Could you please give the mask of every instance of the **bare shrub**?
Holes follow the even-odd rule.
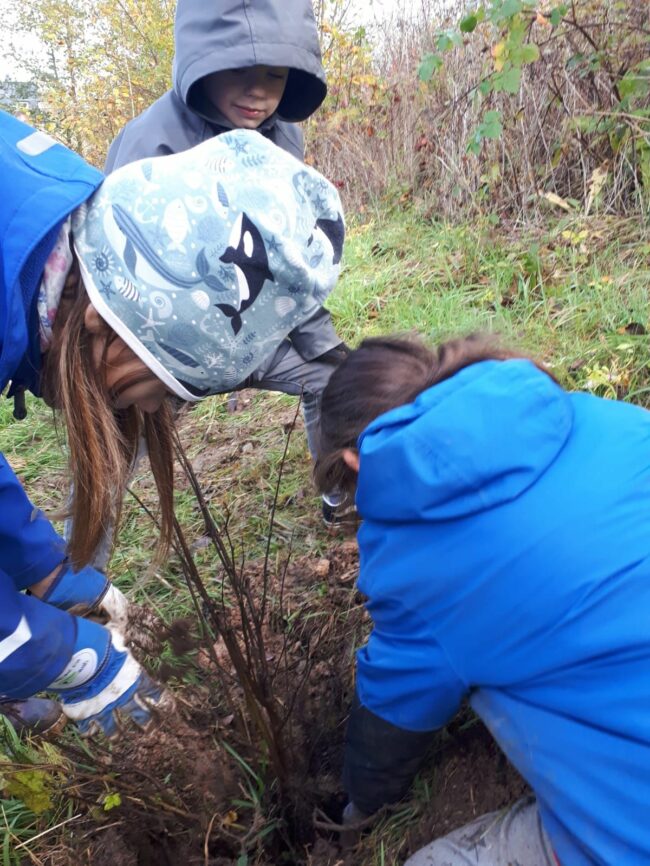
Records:
[[[210,500],[177,438],[178,475],[196,497],[196,513],[201,519],[199,546],[176,523],[169,571],[185,578],[190,597],[179,590],[174,609],[184,615],[166,622],[153,608],[133,604],[124,637],[136,656],[174,691],[175,709],[157,715],[151,729],[135,733],[130,722],[120,720],[120,737],[110,742],[98,738],[83,742],[73,733],[60,739],[56,746],[24,747],[8,724],[0,724],[0,738],[7,755],[0,763],[0,782],[26,827],[22,833],[38,853],[31,858],[55,866],[203,863],[218,866],[229,864],[322,863],[309,849],[317,850],[320,821],[339,817],[345,802],[340,779],[345,717],[351,700],[354,652],[367,628],[361,600],[351,587],[359,566],[356,542],[334,544],[326,559],[294,551],[290,540],[275,551],[274,518],[287,451],[281,457],[274,497],[268,508],[269,527],[265,550],[248,557],[244,542],[231,537],[227,516],[214,520]],[[155,522],[156,495],[144,488],[145,501],[133,496]],[[55,854],[45,859],[41,831]],[[296,418],[285,432],[287,447]]]

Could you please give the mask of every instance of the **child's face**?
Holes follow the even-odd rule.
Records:
[[[207,76],[203,80],[204,91],[207,98],[236,128],[255,129],[276,111],[283,95],[289,71],[287,67],[256,65],[256,66],[220,71]]]

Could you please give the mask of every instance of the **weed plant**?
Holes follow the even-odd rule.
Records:
[[[439,0],[423,0],[415,17],[408,19],[398,12],[383,26],[370,31],[340,28],[325,41],[331,93],[328,103],[308,122],[308,152],[316,166],[339,185],[350,210],[371,209],[375,201],[424,200],[436,216],[454,220],[496,212],[514,219],[543,220],[548,213],[641,213],[647,218],[650,207],[650,73],[647,47],[650,7],[646,1],[581,0],[545,5],[526,0],[490,1],[454,4]]]

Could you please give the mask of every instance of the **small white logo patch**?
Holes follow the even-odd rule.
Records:
[[[74,654],[66,667],[56,680],[50,684],[50,688],[57,689],[71,689],[84,684],[93,676],[97,669],[98,661],[97,653],[92,649],[88,648],[79,651]]]
[[[24,153],[30,156],[36,156],[40,155],[55,145],[56,141],[50,136],[40,131],[36,131],[23,139],[17,142],[17,148]]]

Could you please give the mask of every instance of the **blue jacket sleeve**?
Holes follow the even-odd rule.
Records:
[[[42,690],[55,680],[69,661],[73,651],[76,630],[75,617],[33,597],[24,595],[16,591],[12,580],[4,571],[0,571],[0,698],[26,698]]]
[[[401,593],[395,580],[395,592],[370,599],[367,606],[375,625],[367,644],[357,653],[357,688],[360,702],[375,714],[397,727],[417,732],[430,731],[445,725],[458,709],[467,688],[451,667],[442,648],[434,637],[432,624],[424,611],[410,601],[407,593]]]
[[[32,505],[17,478],[4,457],[0,453],[0,568],[18,590],[22,590],[46,577],[65,559],[65,543],[42,513]]]
[[[371,537],[371,543],[361,546],[362,564],[359,588],[369,596],[367,605],[374,627],[367,644],[358,652],[356,693],[347,727],[344,766],[344,784],[351,801],[364,813],[370,814],[386,803],[394,802],[404,796],[425,754],[430,741],[430,732],[448,722],[458,709],[467,687],[454,671],[435,635],[435,624],[417,592],[417,576],[400,579],[397,562],[383,532]],[[415,586],[409,586],[410,580],[415,580]]]

